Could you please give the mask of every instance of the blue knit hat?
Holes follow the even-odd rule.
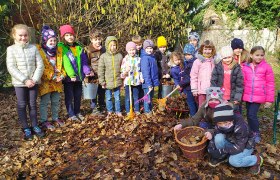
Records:
[[[200,39],[200,37],[198,33],[196,32],[190,32],[188,38],[188,40],[192,39],[196,39],[198,42]]]
[[[186,44],[183,50],[183,53],[186,54],[190,54],[194,56],[195,54],[195,47],[191,44]]]

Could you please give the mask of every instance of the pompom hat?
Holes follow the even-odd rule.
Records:
[[[154,48],[154,45],[153,41],[148,39],[149,40],[145,40],[143,43],[143,47],[144,51],[147,47],[151,47]]]
[[[55,32],[54,33],[54,29],[53,31],[49,26],[46,25],[42,27],[42,33],[41,31],[42,35],[42,43],[45,44],[49,39],[54,37],[56,38],[57,36]]]
[[[127,52],[132,48],[136,49],[136,44],[133,42],[131,41],[127,43],[126,46],[126,50]]]
[[[75,33],[74,28],[70,25],[64,25],[60,27],[60,36],[62,37],[67,33],[71,33],[69,34],[75,35]]]
[[[229,46],[226,46],[222,47],[220,52],[221,58],[222,59],[226,58],[227,57],[232,57],[233,55],[233,51],[231,47]]]

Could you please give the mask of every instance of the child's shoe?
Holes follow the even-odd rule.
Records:
[[[113,113],[112,112],[108,112],[107,115],[106,119],[109,119],[110,117]]]
[[[84,121],[85,119],[85,117],[80,113],[78,114],[76,114],[76,116],[80,121]]]
[[[76,117],[78,116],[73,115],[75,116],[70,117],[69,119],[72,121],[81,121]]]
[[[42,123],[42,126],[45,127],[45,128],[51,130],[52,132],[55,128],[50,122],[46,121]]]
[[[213,167],[215,167],[221,164],[222,163],[227,161],[229,159],[227,157],[225,158],[218,159],[210,157],[209,165]]]
[[[115,114],[117,115],[117,116],[121,118],[123,117],[122,113],[120,112],[119,112]]]
[[[135,115],[138,116],[142,113],[139,112],[135,112]]]
[[[102,113],[96,108],[93,109],[91,114],[94,115],[99,116],[97,115],[102,115]]]
[[[31,141],[33,138],[32,132],[30,128],[26,128],[22,131],[24,131],[24,139],[27,141]]]
[[[255,175],[259,174],[260,172],[260,167],[261,167],[263,163],[263,159],[262,155],[257,154],[256,157],[257,157],[257,161],[255,165],[250,168],[250,172]]]
[[[36,135],[40,138],[44,136],[45,134],[41,129],[40,127],[36,126],[34,126],[33,129],[33,131],[35,134]]]
[[[58,119],[53,121],[60,127],[66,126],[65,125],[65,123],[60,119]]]
[[[145,113],[145,114],[147,118],[151,118],[153,114],[151,113],[153,112],[148,112],[150,113]]]

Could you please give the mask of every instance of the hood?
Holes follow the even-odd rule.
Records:
[[[105,46],[106,52],[110,53],[109,43],[112,41],[116,41],[117,45],[117,50],[118,48],[117,38],[114,36],[108,36],[105,41]]]

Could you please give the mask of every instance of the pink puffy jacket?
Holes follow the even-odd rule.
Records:
[[[266,64],[266,60],[262,60],[253,70],[251,63],[244,63],[243,66],[242,70],[244,77],[244,86],[243,101],[259,103],[272,102],[274,101],[275,85],[274,74],[271,67],[267,62]]]
[[[206,94],[206,89],[210,87],[211,83],[210,84],[211,76],[212,72],[215,65],[214,63],[214,59],[213,58],[207,59],[200,55],[199,54],[197,58],[194,62],[190,73],[191,81],[191,90],[192,92],[196,92],[199,94]]]

